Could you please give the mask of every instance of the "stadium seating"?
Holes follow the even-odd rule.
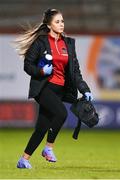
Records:
[[[43,11],[48,8],[56,8],[60,9],[63,13],[66,20],[66,29],[67,31],[76,33],[83,32],[93,32],[91,31],[100,32],[106,32],[111,29],[111,32],[119,32],[120,27],[119,23],[120,15],[119,6],[120,8],[120,1],[116,0],[64,0],[58,1],[54,0],[48,1],[50,0],[16,0],[18,1],[12,0],[4,0],[6,1],[1,0],[0,3],[0,31],[2,31],[2,29],[19,29],[21,24],[30,22],[31,24],[35,24],[40,22],[42,15]]]

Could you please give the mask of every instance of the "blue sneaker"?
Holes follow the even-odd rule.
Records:
[[[44,148],[42,152],[42,155],[47,161],[52,162],[56,162],[57,160],[51,148]]]
[[[18,162],[17,164],[17,168],[24,168],[31,169],[32,167],[28,160],[27,160],[22,157],[21,157]]]

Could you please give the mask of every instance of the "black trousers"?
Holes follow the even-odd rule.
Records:
[[[25,150],[25,153],[32,155],[32,154],[41,142],[43,139],[46,133],[48,132],[47,138],[47,142],[51,143],[55,143],[54,142],[58,133],[65,121],[67,117],[67,112],[66,108],[61,99],[62,99],[64,91],[63,86],[57,85],[52,83],[48,83],[44,88],[42,91],[35,99],[39,104],[39,111],[38,118],[36,123],[35,130],[32,135],[29,141]]]

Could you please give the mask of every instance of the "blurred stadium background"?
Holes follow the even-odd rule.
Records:
[[[120,152],[119,139],[120,135],[119,131],[120,127],[120,0],[36,0],[0,0],[0,178],[41,178],[97,178],[120,178]],[[57,141],[56,152],[60,161],[53,166],[43,163],[42,159],[39,159],[39,154],[38,150],[32,160],[33,164],[33,170],[30,172],[23,172],[19,171],[15,168],[17,160],[33,130],[34,125],[37,118],[37,113],[38,105],[32,100],[27,100],[30,77],[23,71],[23,59],[22,61],[13,47],[12,43],[16,38],[23,31],[22,27],[29,24],[34,25],[41,22],[42,14],[47,8],[59,8],[63,13],[65,21],[65,32],[76,39],[77,56],[79,60],[82,73],[84,78],[90,86],[94,96],[94,103],[100,116],[100,121],[98,125],[89,131],[87,127],[83,125],[80,135],[80,139],[75,143],[71,137],[71,131],[65,131],[67,130],[73,130],[77,122],[75,117],[69,110],[70,104],[66,104],[69,114],[62,131]],[[65,161],[63,163],[63,153]],[[66,148],[63,148],[65,143]],[[66,149],[68,150],[66,154]]]
[[[83,76],[90,86],[94,96],[94,101],[99,112],[100,116],[100,124],[95,128],[120,128],[120,22],[120,13],[119,9],[120,5],[120,0],[66,0],[62,1],[50,0],[51,1],[45,0],[0,0],[0,127],[33,127],[35,122],[37,108],[35,102],[27,99],[29,82],[29,77],[23,70],[23,61],[20,59],[12,45],[12,41],[23,31],[22,27],[23,25],[40,23],[44,10],[48,8],[59,8],[63,13],[65,21],[65,30],[67,34],[73,36],[76,40],[77,55],[79,60]],[[74,126],[75,122],[71,113],[69,113],[69,117],[64,126],[70,128]],[[69,109],[70,104],[67,104],[67,108]]]

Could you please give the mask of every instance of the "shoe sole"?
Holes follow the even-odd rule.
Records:
[[[22,169],[32,169],[32,167],[24,167],[26,166],[20,167],[22,166],[17,165],[17,168]]]
[[[42,155],[47,161],[52,162],[57,162],[52,160],[51,159],[51,158],[47,156],[47,154],[43,152],[42,151]]]

